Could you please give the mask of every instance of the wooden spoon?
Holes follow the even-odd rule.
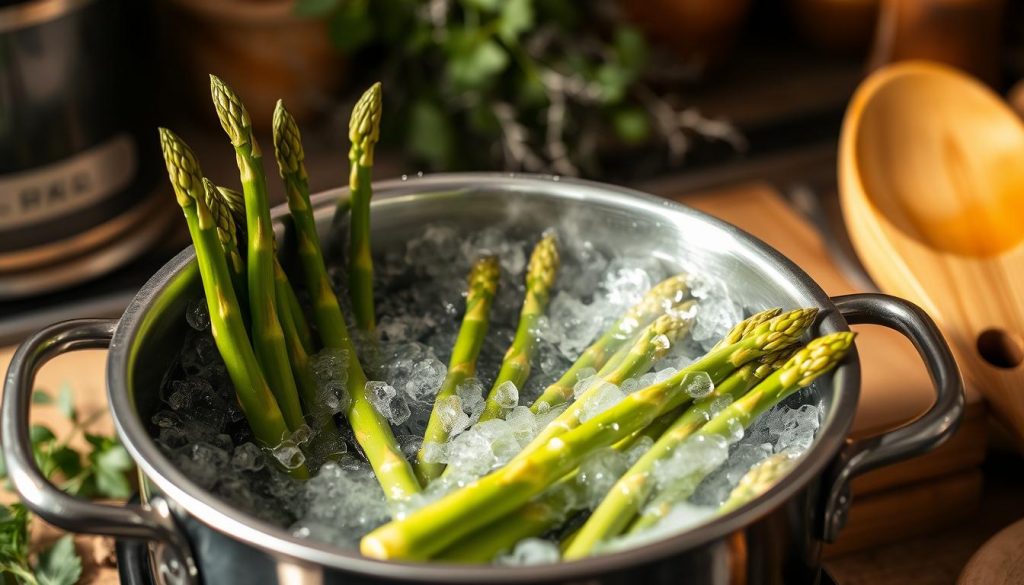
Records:
[[[839,179],[842,208],[851,239],[869,274],[883,290],[918,303],[937,320],[957,353],[966,380],[983,393],[1019,448],[1024,450],[1024,289],[1024,124],[993,92],[971,78],[942,65],[925,62],[902,62],[876,71],[859,86],[847,111],[840,142]]]

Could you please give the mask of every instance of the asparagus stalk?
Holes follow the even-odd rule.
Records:
[[[745,429],[762,414],[798,390],[805,387],[818,377],[834,368],[846,354],[853,341],[855,334],[850,332],[840,332],[817,338],[795,354],[784,366],[772,374],[743,397],[722,411],[695,434],[693,439],[728,438],[738,424]],[[628,532],[633,534],[651,527],[663,518],[675,505],[689,497],[703,476],[712,470],[706,470],[701,474],[664,489],[630,526]]]
[[[286,279],[283,288],[276,287],[276,292],[279,315],[287,309],[296,328],[296,332],[307,354],[312,354],[316,346],[304,312],[290,281]],[[246,214],[244,204],[244,196],[240,193],[224,186],[215,186],[215,197],[221,204],[222,208],[228,209],[236,222],[244,225],[246,221]],[[276,253],[274,259],[274,271],[284,272]]]
[[[777,483],[779,479],[788,473],[798,460],[790,453],[782,452],[769,457],[752,467],[741,479],[728,498],[719,508],[717,514],[724,515],[755,499],[766,492]]]
[[[719,383],[744,363],[795,343],[816,313],[816,309],[802,309],[784,314],[760,325],[738,342],[710,353],[668,379],[628,395],[619,403],[578,427],[549,441],[543,446],[521,454],[507,465],[424,507],[404,518],[381,526],[361,539],[360,549],[365,556],[381,559],[426,559],[446,548],[460,538],[498,519],[526,503],[580,464],[584,458],[598,449],[609,446],[646,427],[663,414],[687,402],[690,397],[684,390],[691,375],[704,371],[714,383]]]
[[[273,448],[290,432],[276,399],[268,385],[249,340],[231,281],[231,273],[221,245],[217,221],[207,204],[199,165],[190,148],[170,130],[160,128],[160,140],[166,165],[177,200],[184,213],[194,245],[210,316],[211,327],[214,339],[233,384],[242,409],[257,440],[266,448]],[[306,477],[309,473],[303,465],[290,471],[295,477]]]
[[[511,548],[522,539],[543,534],[552,530],[570,516],[583,510],[583,486],[577,480],[578,470],[574,470],[538,497],[524,505],[502,519],[466,536],[437,555],[436,560],[464,563],[487,563],[502,552]],[[651,425],[612,446],[617,451],[627,451],[642,437],[649,437],[656,440],[683,411],[679,408],[656,419]]]
[[[290,429],[294,431],[304,424],[303,414],[278,315],[274,282],[274,242],[264,175],[262,171],[262,154],[253,134],[249,116],[244,106],[231,89],[220,79],[211,74],[211,94],[221,125],[229,137],[236,153],[236,161],[240,172],[246,211],[248,295],[254,348]]]
[[[298,256],[305,279],[306,288],[311,296],[314,319],[321,339],[326,347],[341,349],[349,355],[348,365],[347,389],[351,399],[345,414],[385,493],[389,500],[401,500],[419,491],[420,487],[412,468],[403,455],[388,423],[368,400],[365,387],[367,379],[359,360],[327,272],[309,197],[309,190],[300,135],[293,118],[288,114],[283,105],[279,105],[275,113],[274,126],[275,152],[281,175],[285,183],[288,204],[296,230]]]
[[[290,361],[310,427],[315,431],[313,439],[313,452],[319,455],[327,455],[328,449],[341,445],[344,440],[334,420],[333,413],[322,403],[317,384],[313,376],[308,352],[290,312],[282,309],[279,313]],[[275,265],[275,285],[279,300],[285,295],[290,287],[286,275],[279,265]]]
[[[349,134],[351,145],[349,156],[351,170],[349,182],[351,199],[350,252],[350,294],[357,325],[362,330],[371,331],[375,330],[375,315],[373,293],[373,266],[370,241],[370,201],[372,197],[372,183],[371,176],[375,146],[379,138],[382,102],[381,97],[381,85],[379,82],[372,85],[355,104],[350,121]]]
[[[560,262],[557,246],[557,239],[553,233],[543,237],[533,250],[526,272],[526,292],[516,332],[512,343],[505,355],[498,374],[488,395],[480,420],[484,421],[504,416],[503,408],[496,399],[499,388],[506,382],[512,382],[518,389],[522,388],[530,372],[530,363],[536,348],[536,323],[546,310],[550,296],[550,292],[558,270]]]
[[[668,456],[707,422],[708,410],[715,402],[725,398],[732,402],[739,398],[776,369],[786,363],[793,352],[788,348],[742,366],[720,384],[707,396],[697,401],[680,416],[649,450],[620,478],[581,528],[564,554],[565,559],[581,558],[590,554],[600,543],[620,534],[629,524],[645,502],[654,488],[652,474],[657,462]]]
[[[688,332],[692,321],[691,313],[687,310],[692,301],[682,306],[681,311],[663,315],[659,317],[639,334],[637,339],[618,363],[608,371],[598,375],[599,381],[594,382],[572,403],[540,432],[522,452],[528,452],[545,444],[552,439],[579,426],[581,418],[587,406],[598,393],[603,382],[619,385],[627,379],[644,373],[655,363],[667,354],[676,341]]]
[[[747,335],[755,328],[761,324],[768,321],[781,313],[781,308],[769,308],[753,315],[740,322],[731,329],[712,349],[712,351],[733,343]]]
[[[586,348],[573,365],[555,382],[546,388],[530,407],[533,412],[558,406],[570,400],[580,372],[587,368],[601,369],[612,354],[628,344],[638,329],[646,326],[657,317],[681,302],[688,294],[688,274],[678,274],[667,279],[654,286],[639,302],[628,310],[592,344]]]
[[[496,257],[488,256],[477,261],[473,266],[468,279],[468,290],[466,300],[466,310],[452,351],[447,374],[436,396],[432,412],[424,433],[423,443],[445,443],[448,439],[450,431],[445,429],[442,417],[442,407],[455,393],[458,385],[475,374],[477,361],[489,324],[490,308],[497,290],[500,273],[500,266]],[[444,464],[426,462],[424,448],[418,451],[415,468],[418,477],[423,485],[439,476],[444,468]]]

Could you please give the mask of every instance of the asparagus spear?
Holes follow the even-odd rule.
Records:
[[[784,314],[758,326],[738,342],[710,353],[668,379],[628,395],[619,403],[571,431],[552,439],[542,447],[521,454],[507,465],[400,520],[383,525],[362,538],[360,549],[365,556],[381,559],[427,559],[457,540],[520,507],[577,466],[584,458],[598,449],[609,446],[650,424],[659,416],[687,402],[690,397],[684,390],[692,375],[704,371],[714,383],[719,383],[733,371],[747,362],[793,344],[813,319],[817,309],[801,309]]]
[[[171,131],[160,128],[160,140],[166,165],[178,203],[183,210],[194,245],[210,316],[211,327],[214,339],[232,381],[242,409],[257,440],[266,448],[273,448],[290,432],[281,410],[268,385],[248,338],[243,320],[231,281],[230,271],[217,232],[218,224],[206,201],[201,172],[197,160],[189,147]],[[289,472],[298,477],[306,477],[309,473],[303,465]]]
[[[831,370],[845,356],[855,336],[850,332],[840,332],[817,338],[795,354],[785,365],[759,384],[746,395],[725,409],[709,422],[691,439],[728,438],[737,424],[746,428],[762,414],[796,391],[807,386],[817,377]],[[677,504],[690,496],[703,475],[698,475],[664,489],[630,526],[628,532],[632,534],[646,529],[657,523]]]
[[[292,373],[278,315],[273,273],[274,243],[264,176],[262,170],[262,154],[253,134],[249,116],[240,100],[224,82],[211,74],[211,93],[219,119],[235,150],[237,164],[240,172],[246,210],[248,295],[254,348],[290,429],[294,431],[304,424],[303,414],[295,382]]]
[[[424,434],[423,443],[445,443],[448,439],[449,431],[445,429],[442,419],[442,405],[454,395],[459,384],[475,374],[476,364],[489,324],[489,311],[497,289],[500,275],[500,266],[496,257],[488,255],[474,264],[468,279],[468,288],[465,313],[452,351],[447,374],[435,398],[434,406]],[[444,468],[444,464],[425,462],[424,447],[418,451],[415,469],[422,484],[426,484],[440,475]]]
[[[542,494],[497,522],[492,523],[464,537],[436,556],[437,560],[465,563],[487,563],[502,552],[511,548],[522,539],[543,534],[552,530],[570,516],[584,509],[583,486],[577,480],[578,470],[574,470]],[[658,438],[683,411],[679,408],[656,419],[651,425],[612,446],[616,451],[627,451],[642,437]]]
[[[743,476],[728,498],[719,508],[717,514],[724,515],[755,499],[766,492],[794,467],[797,460],[791,453],[781,452],[765,459],[754,466]]]
[[[592,344],[586,348],[573,365],[565,372],[561,378],[546,388],[530,407],[535,414],[539,409],[558,406],[570,400],[580,372],[587,368],[601,368],[618,349],[627,345],[637,330],[646,326],[658,316],[681,302],[688,293],[688,274],[678,274],[667,279],[654,286],[639,302],[628,310]]]
[[[554,234],[548,234],[534,247],[526,272],[526,292],[516,332],[512,343],[505,355],[498,374],[488,395],[480,420],[484,421],[504,416],[503,408],[497,400],[498,389],[506,382],[512,382],[518,390],[522,388],[530,373],[530,363],[536,348],[536,323],[546,310],[550,296],[550,292],[558,270],[560,262],[557,246],[557,239]]]
[[[296,328],[296,332],[307,354],[313,353],[315,346],[312,334],[298,298],[290,281],[285,279],[283,289],[277,285],[275,289],[279,315],[286,310],[290,313],[291,319]],[[228,209],[236,222],[244,225],[246,221],[246,216],[244,204],[244,196],[239,192],[223,186],[215,186],[215,197],[221,204],[222,208]],[[274,271],[284,272],[277,255],[274,254]]]
[[[687,306],[682,306],[680,312],[662,315],[644,329],[616,366],[597,376],[600,380],[593,383],[572,403],[540,432],[522,452],[528,452],[545,444],[551,439],[577,427],[587,406],[599,392],[603,381],[617,385],[632,377],[642,374],[665,355],[676,342],[681,337],[689,330],[692,318]]]
[[[647,499],[654,487],[651,475],[656,463],[669,455],[700,428],[707,420],[708,408],[724,397],[731,402],[739,398],[776,369],[786,363],[793,353],[791,349],[785,349],[743,366],[718,385],[708,396],[697,401],[680,416],[649,450],[619,479],[576,535],[571,546],[567,547],[564,555],[566,559],[581,558],[590,554],[601,542],[618,535],[626,528]]]
[[[335,422],[333,414],[322,402],[316,381],[313,377],[309,354],[304,345],[297,327],[289,311],[282,309],[279,313],[291,365],[293,370],[309,424],[314,433],[312,441],[313,453],[323,456],[329,455],[328,451],[341,445],[344,440]],[[279,265],[275,265],[275,286],[279,298],[287,294],[289,286],[287,277]]]
[[[712,351],[733,343],[747,335],[755,328],[761,324],[775,317],[781,313],[781,308],[769,308],[753,315],[740,322],[731,329],[712,349]]]
[[[351,143],[349,157],[351,169],[349,183],[351,198],[350,250],[350,295],[358,328],[368,331],[375,330],[375,317],[373,293],[373,266],[370,241],[370,201],[372,197],[371,175],[375,146],[379,138],[382,102],[381,97],[381,83],[374,84],[363,94],[354,107],[349,126],[349,136]]]
[[[311,296],[314,319],[321,339],[326,347],[344,350],[349,355],[346,387],[351,398],[346,414],[357,441],[361,446],[389,500],[403,499],[419,491],[420,487],[412,468],[403,455],[388,423],[366,397],[366,376],[358,359],[336,296],[327,273],[309,197],[309,190],[300,135],[293,119],[280,104],[275,113],[274,132],[276,157],[285,183],[288,203],[296,229],[297,251],[307,290]]]

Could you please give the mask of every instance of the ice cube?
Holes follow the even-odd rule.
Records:
[[[587,398],[583,400],[582,409],[579,419],[582,423],[594,418],[620,402],[625,396],[616,385],[602,381],[599,386],[595,387],[592,392]]]
[[[593,454],[580,465],[577,480],[583,487],[584,496],[587,507],[594,508],[601,502],[614,484],[628,468],[628,462],[625,454],[611,448],[605,448]]]
[[[514,383],[510,381],[505,381],[496,388],[493,395],[493,401],[505,412],[514,408],[518,405],[519,397],[519,393],[518,389]]]
[[[684,383],[684,389],[689,396],[696,400],[707,396],[713,392],[715,387],[713,382],[710,377],[706,372],[695,372],[686,376]]]
[[[204,331],[208,329],[210,325],[210,318],[205,298],[199,297],[188,302],[186,308],[185,314],[186,320],[190,327],[198,331]]]
[[[513,434],[521,447],[525,447],[533,438],[537,434],[536,418],[533,412],[527,406],[517,406],[504,418],[512,430]]]
[[[550,541],[538,538],[529,538],[518,541],[511,553],[498,557],[497,564],[523,566],[547,564],[558,562],[561,555],[558,545]]]
[[[245,443],[235,448],[231,460],[231,465],[235,470],[242,471],[257,471],[263,468],[265,464],[264,460],[263,451],[256,445],[252,443]]]
[[[272,454],[281,465],[287,469],[297,469],[305,463],[305,456],[296,444],[290,441],[284,441],[272,449]]]

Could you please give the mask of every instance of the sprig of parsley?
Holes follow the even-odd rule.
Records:
[[[65,384],[56,397],[37,389],[31,397],[34,405],[54,405],[72,424],[70,431],[60,439],[50,428],[43,425],[33,425],[30,429],[30,438],[34,455],[41,470],[49,478],[59,481],[62,489],[77,497],[126,499],[131,493],[129,475],[134,466],[130,456],[116,438],[89,433],[85,431],[99,414],[81,420],[74,404],[74,397],[71,388]],[[49,548],[40,552],[34,566],[30,560],[28,537],[31,515],[22,504],[0,507],[0,585],[74,585],[82,574],[82,562],[75,550],[72,535],[64,535]],[[81,432],[89,446],[86,452],[82,453],[70,446],[70,441]],[[9,490],[6,465],[0,456],[0,480],[4,480]]]

